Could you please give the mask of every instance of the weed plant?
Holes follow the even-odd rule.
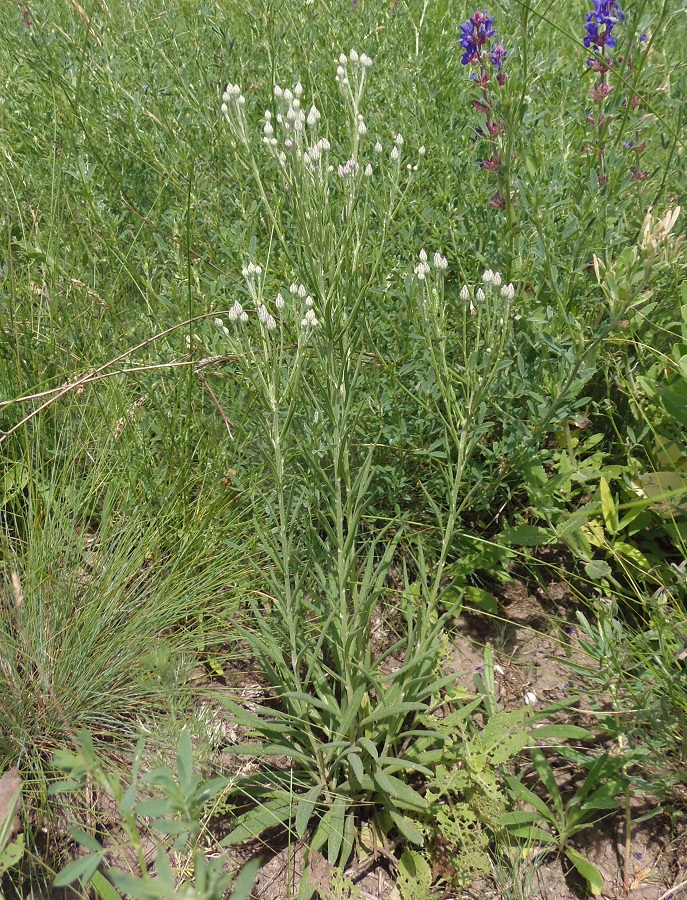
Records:
[[[17,760],[43,786],[55,750],[86,725],[102,743],[152,725],[162,704],[179,723],[192,715],[187,672],[199,653],[227,672],[218,644],[248,646],[269,692],[254,710],[224,698],[246,738],[231,749],[261,762],[233,794],[237,816],[230,842],[279,825],[344,869],[363,825],[400,852],[406,885],[425,883],[434,840],[467,841],[469,815],[476,817],[474,859],[500,842],[498,817],[523,815],[500,776],[525,745],[488,767],[501,808],[488,814],[469,806],[466,789],[436,768],[447,743],[435,714],[448,702],[473,738],[497,715],[491,700],[456,693],[444,664],[449,627],[464,602],[496,614],[499,600],[485,589],[523,554],[543,580],[537,557],[547,543],[571,554],[566,576],[589,602],[589,635],[614,636],[612,655],[588,635],[589,664],[576,673],[605,692],[618,679],[614,721],[625,723],[640,702],[660,716],[661,736],[626,730],[637,772],[642,746],[662,746],[670,768],[683,751],[684,687],[679,672],[684,616],[684,262],[684,74],[680,0],[558,4],[504,0],[488,11],[427,2],[184,4],[166,8],[144,3],[5,5],[0,12],[2,235],[0,250],[0,504],[3,578],[0,746],[7,767]],[[547,765],[535,754],[539,822],[544,850],[560,837],[571,861],[577,859],[573,831],[564,829]],[[426,823],[433,795],[458,812],[438,839]],[[22,603],[10,588],[13,571],[20,578]]]

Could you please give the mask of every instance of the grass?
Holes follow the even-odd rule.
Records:
[[[598,694],[597,744],[610,730],[627,752],[633,792],[660,790],[666,805],[684,753],[685,513],[687,358],[684,215],[667,231],[665,212],[685,203],[685,141],[681,3],[628,0],[617,49],[610,73],[591,72],[582,40],[587,3],[502,0],[489,11],[507,50],[504,85],[479,88],[462,65],[459,24],[474,11],[445,2],[213,2],[57,4],[0,8],[2,223],[0,247],[0,515],[4,596],[0,621],[0,769],[19,763],[36,816],[60,809],[46,789],[55,776],[53,757],[87,727],[102,752],[119,758],[140,734],[162,729],[160,709],[172,713],[162,746],[197,715],[193,667],[230,673],[234,654],[250,652],[275,696],[253,710],[232,706],[232,714],[268,748],[293,751],[291,770],[262,765],[224,804],[245,813],[234,834],[278,822],[344,869],[361,827],[438,865],[422,798],[434,786],[473,819],[505,882],[501,815],[520,813],[502,775],[536,775],[523,744],[489,767],[491,812],[470,807],[471,790],[436,766],[449,745],[427,725],[436,708],[448,703],[477,742],[490,720],[502,722],[488,679],[478,679],[475,701],[454,691],[444,665],[451,615],[463,605],[498,617],[503,584],[516,578],[546,587],[555,563],[577,600],[589,664],[576,663],[585,688]],[[282,164],[263,142],[266,109],[280,142],[288,101],[273,92],[302,83],[304,113],[316,104],[333,171],[312,179],[295,154]],[[339,55],[354,47],[374,60],[358,95],[334,79]],[[565,732],[580,773],[593,765],[594,752],[576,754],[574,732]],[[240,84],[246,106],[223,99],[226,82]],[[277,319],[273,333],[255,320],[260,303]],[[245,330],[231,322],[235,301],[250,314]],[[345,75],[355,87],[363,69],[349,56]],[[351,155],[361,162],[353,178],[338,169]],[[308,294],[318,327],[302,328]],[[599,101],[589,96],[597,82],[614,89]],[[12,592],[12,572],[20,578],[22,602]],[[534,832],[510,837],[536,844]]]

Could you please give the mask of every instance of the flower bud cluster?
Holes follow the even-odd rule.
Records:
[[[351,157],[345,164],[339,165],[338,170],[339,176],[345,179],[357,176],[359,170],[359,166],[355,158]]]
[[[222,96],[222,101],[221,110],[229,124],[233,133],[245,143],[247,140],[247,134],[245,114],[245,108],[246,102],[239,85],[228,82]]]
[[[365,53],[359,54],[355,49],[351,49],[348,56],[342,52],[339,57],[336,76],[336,81],[342,89],[350,89],[349,70],[348,68],[349,60],[352,65],[353,75],[356,85],[356,89],[359,89],[367,71],[372,67],[372,60]]]
[[[303,317],[300,323],[302,330],[306,332],[315,328],[320,324],[313,307],[314,303],[313,297],[307,293],[306,287],[302,284],[291,283],[290,292],[293,297],[297,297],[304,301],[306,309]]]
[[[422,249],[419,253],[419,262],[414,269],[414,273],[419,281],[424,281],[431,271],[432,267],[428,261],[426,250]],[[448,267],[448,260],[437,251],[433,257],[433,267],[436,272],[442,274]]]
[[[477,287],[474,293],[474,301],[481,305],[490,297],[497,296],[508,303],[515,298],[515,286],[511,283],[503,285],[501,273],[487,269],[482,276],[482,286]],[[469,302],[471,315],[476,316],[478,311],[473,302],[473,292],[465,283],[461,288],[459,294],[460,299],[465,303]]]

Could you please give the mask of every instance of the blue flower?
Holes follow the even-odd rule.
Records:
[[[587,33],[584,38],[584,44],[587,48],[592,47],[599,52],[602,52],[604,47],[615,48],[616,40],[612,33],[613,29],[619,22],[624,24],[626,17],[616,0],[592,0],[595,9],[587,14],[585,20],[585,29]]]
[[[493,27],[494,17],[488,16],[486,12],[481,12],[477,10],[466,23],[461,24],[461,34],[460,45],[465,51],[461,59],[461,64],[466,65],[480,60],[482,49],[489,39],[495,36],[496,32]]]
[[[490,54],[490,59],[493,66],[499,71],[501,70],[503,62],[506,58],[507,52],[501,42],[494,45]]]

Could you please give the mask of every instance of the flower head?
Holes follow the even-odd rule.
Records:
[[[490,60],[495,69],[500,72],[502,68],[503,62],[506,58],[507,52],[504,47],[502,42],[494,45],[490,54]]]
[[[585,20],[585,32],[584,43],[585,47],[592,48],[599,53],[603,53],[605,47],[613,48],[617,43],[612,31],[618,23],[625,23],[625,15],[616,0],[592,0],[595,9],[587,14]]]
[[[461,36],[460,43],[464,51],[460,62],[464,65],[481,61],[482,49],[489,39],[495,36],[496,32],[493,27],[494,17],[488,16],[486,12],[481,12],[477,10],[466,23],[461,24]]]

